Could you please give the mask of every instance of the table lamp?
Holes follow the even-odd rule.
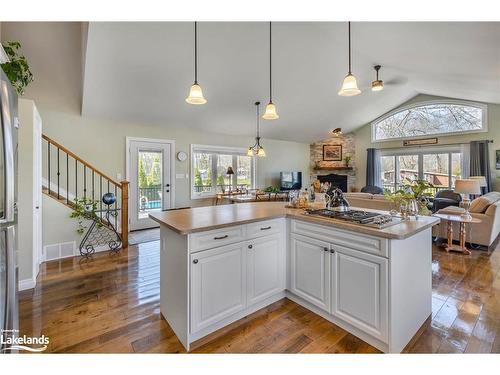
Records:
[[[472,194],[476,195],[481,194],[480,182],[476,179],[465,179],[461,180],[455,180],[455,192],[458,193],[463,194],[463,200],[461,204],[465,211],[461,216],[465,219],[471,219],[470,211],[469,213],[471,203],[470,200],[469,195]]]
[[[476,180],[479,182],[480,186],[481,194],[480,192],[481,196],[483,191],[482,189],[483,187],[487,187],[487,182],[485,176],[471,176],[467,179]]]
[[[229,180],[229,193],[231,193],[232,181],[232,177],[230,176],[234,175],[234,172],[231,166],[229,166],[227,170],[226,175],[228,176]]]

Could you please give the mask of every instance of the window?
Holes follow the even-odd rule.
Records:
[[[192,145],[191,150],[191,198],[193,199],[213,196],[218,193],[239,188],[253,188],[255,183],[255,163],[254,158],[246,155],[248,149],[243,149],[227,147]],[[228,166],[232,168],[234,175],[227,175]]]
[[[429,193],[434,194],[438,191],[444,189],[453,189],[456,179],[461,179],[462,175],[462,155],[458,149],[445,148],[443,149],[438,148],[431,150],[413,151],[413,152],[405,150],[382,151],[380,159],[381,167],[381,179],[384,190],[394,192],[399,189],[405,182],[419,180],[425,180],[434,185],[434,189]]]
[[[383,116],[372,123],[372,141],[382,141],[398,139],[425,137],[437,135],[462,133],[481,132],[487,131],[487,106],[483,104],[479,103],[449,100],[447,101],[438,101],[419,103],[397,109]]]

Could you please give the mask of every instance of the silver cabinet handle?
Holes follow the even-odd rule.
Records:
[[[253,245],[248,245],[248,249],[252,249],[253,247]]]
[[[199,263],[198,262],[198,259],[194,259],[193,262],[195,264]]]
[[[262,229],[262,231],[271,229],[271,226],[266,227],[260,228],[261,231]]]
[[[228,235],[223,235],[225,236],[218,237],[214,237],[214,240],[219,240],[223,239],[228,238]]]

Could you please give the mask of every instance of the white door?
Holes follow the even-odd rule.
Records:
[[[33,147],[33,201],[34,205],[33,210],[33,258],[34,276],[38,274],[40,263],[43,261],[42,256],[42,120],[35,106],[34,111]]]
[[[334,245],[332,257],[333,280],[332,285],[332,314],[383,341],[387,340],[388,315],[387,298],[388,290],[387,259],[381,257]]]
[[[291,292],[326,311],[330,312],[330,252],[330,244],[326,242],[294,234],[291,238],[290,245],[290,253],[291,257],[290,266],[291,267],[290,274]]]
[[[191,333],[194,333],[215,323],[245,308],[246,304],[245,297],[246,290],[245,265],[245,242],[221,247],[211,250],[206,250],[190,255],[191,283]]]
[[[246,252],[247,256],[247,299],[248,305],[257,303],[285,289],[283,267],[285,263],[285,258],[281,239],[281,235],[274,235],[252,240],[247,242],[247,248]]]
[[[130,230],[136,230],[157,227],[159,224],[147,217],[150,212],[166,210],[172,207],[172,183],[170,166],[171,160],[171,143],[141,141],[131,140],[129,143],[130,161],[129,172],[130,183],[129,194],[129,204]]]

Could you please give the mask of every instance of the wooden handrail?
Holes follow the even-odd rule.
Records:
[[[42,138],[48,142],[69,155],[79,162],[81,163],[99,175],[100,175],[108,180],[113,184],[119,187],[123,186],[122,185],[121,183],[116,181],[102,172],[100,171],[89,163],[79,157],[71,151],[57,142],[53,140],[44,134],[42,134]]]

